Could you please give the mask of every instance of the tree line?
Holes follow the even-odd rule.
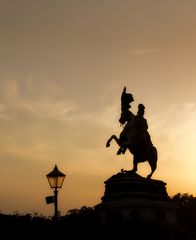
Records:
[[[178,225],[175,229],[168,226],[159,226],[155,223],[150,225],[142,223],[133,225],[128,229],[127,233],[125,229],[120,229],[119,226],[111,227],[111,229],[101,226],[99,217],[93,207],[82,206],[80,209],[71,209],[64,215],[59,217],[57,222],[54,222],[53,218],[44,216],[37,213],[29,214],[21,214],[18,212],[11,214],[6,214],[0,213],[0,222],[1,234],[6,234],[7,238],[12,237],[18,237],[26,239],[29,237],[37,238],[39,237],[45,239],[54,239],[70,236],[74,239],[77,239],[83,236],[90,239],[102,239],[107,236],[108,240],[110,236],[116,237],[120,237],[124,234],[130,235],[131,234],[137,237],[137,239],[142,239],[148,235],[153,239],[163,239],[157,237],[156,232],[160,232],[160,236],[164,237],[164,239],[176,239],[182,240],[184,239],[189,240],[196,239],[196,197],[188,193],[177,193],[170,199],[179,205],[178,218]]]

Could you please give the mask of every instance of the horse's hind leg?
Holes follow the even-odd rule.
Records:
[[[136,156],[133,156],[133,169],[131,171],[135,173],[136,171],[137,173],[138,160],[137,162]]]
[[[146,177],[149,179],[151,178],[156,168],[157,167],[153,168],[151,166],[152,171],[151,169],[151,173]]]
[[[151,173],[146,177],[149,179],[150,179],[156,169],[157,165],[157,161],[149,161],[149,163],[151,167]]]

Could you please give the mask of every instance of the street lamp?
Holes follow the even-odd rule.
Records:
[[[56,164],[53,170],[53,171],[46,175],[47,178],[51,188],[52,188],[54,193],[54,197],[46,197],[46,202],[49,203],[55,202],[54,203],[55,207],[54,220],[57,220],[58,214],[58,203],[57,198],[58,194],[58,190],[61,188],[64,181],[64,179],[66,175],[59,171],[57,167],[57,165]],[[48,202],[47,201],[48,199]]]

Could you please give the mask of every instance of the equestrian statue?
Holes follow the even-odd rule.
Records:
[[[133,156],[133,167],[132,172],[136,172],[138,163],[148,161],[151,168],[151,173],[146,177],[150,179],[155,170],[157,166],[157,149],[152,143],[150,135],[148,132],[148,125],[147,121],[144,117],[145,107],[143,104],[139,104],[137,114],[135,115],[129,110],[131,107],[130,103],[134,101],[133,97],[131,93],[126,93],[126,87],[124,87],[121,97],[121,115],[119,121],[124,127],[119,137],[112,135],[108,140],[106,144],[106,148],[110,146],[110,142],[114,139],[119,146],[117,153],[117,155],[124,154],[128,149]]]

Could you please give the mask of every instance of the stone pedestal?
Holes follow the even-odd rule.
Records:
[[[102,224],[122,223],[129,222],[160,222],[169,224],[173,225],[177,225],[177,212],[178,208],[176,204],[172,202],[166,191],[166,185],[163,181],[157,180],[147,179],[131,171],[122,171],[109,178],[105,183],[105,192],[103,197],[101,198],[102,202],[94,207],[99,215],[101,220]]]

